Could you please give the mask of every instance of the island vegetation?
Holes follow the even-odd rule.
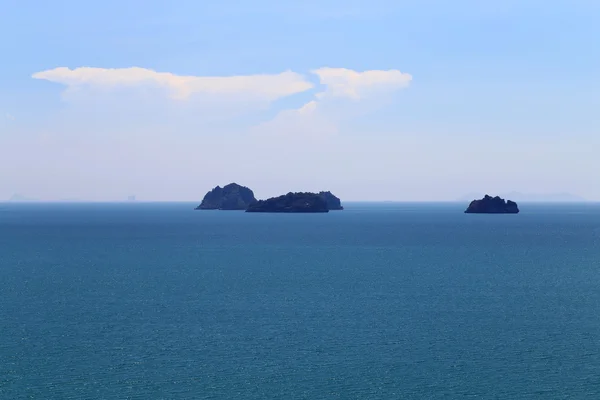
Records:
[[[483,199],[473,200],[465,211],[465,213],[474,213],[497,214],[515,214],[519,213],[519,209],[517,203],[510,200],[506,201],[498,196],[492,197],[486,194]]]
[[[291,192],[284,195],[274,197],[264,200],[260,200],[250,205],[246,211],[247,212],[289,213],[325,213],[329,212],[328,204],[324,197],[320,194],[307,192],[299,192],[293,193]]]
[[[234,183],[230,183],[223,187],[217,186],[208,192],[204,197],[200,205],[196,207],[196,210],[244,210],[248,212],[302,213],[320,213],[327,212],[331,210],[344,210],[339,198],[329,191],[322,191],[317,193],[309,192],[290,192],[284,195],[269,198],[265,200],[257,200],[254,195],[253,191],[247,187]]]
[[[195,210],[246,210],[249,206],[251,204],[257,201],[252,190],[247,187],[235,183],[231,183],[221,188],[220,186],[215,187],[205,195],[200,205]]]
[[[344,209],[342,205],[341,206],[341,201],[338,197],[334,195],[329,191],[322,191],[318,194],[324,198],[327,204],[329,210],[342,210]]]

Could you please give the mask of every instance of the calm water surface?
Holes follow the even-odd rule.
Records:
[[[464,204],[348,204],[346,211],[312,215],[248,214],[242,212],[192,211],[194,204],[0,204],[0,399],[591,399],[600,398],[600,205],[522,205],[520,215],[463,215]]]

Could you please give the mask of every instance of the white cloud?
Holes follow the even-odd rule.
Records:
[[[6,119],[11,120],[11,121],[15,120],[15,117],[9,113],[6,113],[5,115]]]
[[[321,84],[325,86],[324,90],[316,94],[314,99],[297,109],[285,110],[281,112],[272,120],[258,126],[258,131],[274,136],[290,138],[298,137],[305,138],[321,138],[338,133],[341,123],[372,108],[373,104],[378,105],[377,96],[404,88],[409,85],[412,79],[412,75],[395,70],[369,70],[361,72],[343,68],[322,68],[310,71],[318,76]],[[348,99],[353,100],[354,105],[346,103],[341,104],[335,99]]]
[[[294,94],[304,92],[314,87],[303,75],[290,71],[274,74],[243,75],[222,77],[218,76],[187,76],[137,67],[123,68],[107,68],[83,67],[71,69],[64,66],[32,74],[33,78],[62,84],[73,90],[84,88],[92,88],[113,89],[127,87],[133,88],[156,87],[167,89],[172,99],[184,100],[195,94],[250,98],[270,102]],[[325,86],[325,90],[315,96],[320,101],[325,98],[346,98],[354,100],[360,100],[373,94],[393,91],[408,86],[412,79],[412,75],[396,70],[369,70],[360,72],[349,69],[324,67],[310,71],[319,77],[320,83]],[[310,106],[315,109],[316,104]]]
[[[369,70],[361,72],[343,68],[322,68],[310,71],[320,77],[320,83],[327,86],[325,91],[317,95],[318,98],[331,97],[343,97],[355,100],[359,100],[372,93],[383,91],[391,91],[403,88],[409,85],[412,79],[412,75],[396,70]]]
[[[235,125],[234,119],[242,115],[250,116],[253,112],[267,109],[273,101],[286,96],[307,91],[315,86],[302,75],[291,71],[271,75],[267,74],[223,77],[183,76],[138,67],[109,69],[84,67],[72,69],[61,67],[35,73],[32,78],[51,81],[68,86],[63,96],[73,105],[64,113],[70,113],[66,121],[79,121],[81,130],[93,122],[98,130],[113,131],[112,125],[132,129],[141,123],[168,126],[176,131],[215,132],[233,130],[268,140],[280,140],[289,141],[318,140],[336,135],[353,118],[367,113],[383,105],[387,99],[386,95],[410,85],[412,75],[396,70],[376,70],[356,71],[351,69],[323,67],[309,71],[318,78],[321,85],[310,100],[298,108],[279,111],[273,119],[245,128]],[[189,99],[185,104],[179,103],[174,108],[165,103],[156,88],[163,88],[175,99]]]
[[[137,67],[108,69],[104,68],[83,67],[72,69],[65,67],[59,67],[54,69],[38,72],[31,76],[35,79],[40,79],[63,84],[70,88],[88,87],[97,88],[139,87],[150,86],[165,88],[173,99],[184,100],[197,93],[201,94],[250,97],[265,101],[273,101],[277,99],[311,89],[314,86],[301,75],[288,70],[278,74],[270,74],[220,77],[198,76],[184,76],[166,72],[157,72],[153,70]]]
[[[268,142],[278,139],[282,139],[289,143],[305,143],[307,140],[311,142],[314,140],[318,141],[338,133],[338,125],[336,119],[318,109],[318,102],[314,100],[309,102],[297,109],[292,109],[281,111],[271,120],[262,123],[252,129],[250,133],[256,137],[264,139]]]

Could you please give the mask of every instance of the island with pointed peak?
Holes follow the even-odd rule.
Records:
[[[200,205],[195,210],[246,210],[249,205],[257,201],[252,190],[247,187],[234,183],[230,183],[223,187],[217,186],[207,193],[204,197]]]

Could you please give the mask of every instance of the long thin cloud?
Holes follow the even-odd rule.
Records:
[[[152,85],[167,89],[173,99],[184,100],[197,93],[234,96],[239,95],[250,96],[269,101],[273,101],[279,98],[306,91],[312,88],[313,84],[308,81],[300,74],[290,71],[269,75],[268,74],[224,77],[214,76],[186,76],[165,72],[159,72],[149,69],[136,67],[124,68],[103,68],[83,67],[72,69],[65,67],[60,67],[39,72],[32,75],[33,79],[40,79],[62,84],[68,87],[131,87]]]

